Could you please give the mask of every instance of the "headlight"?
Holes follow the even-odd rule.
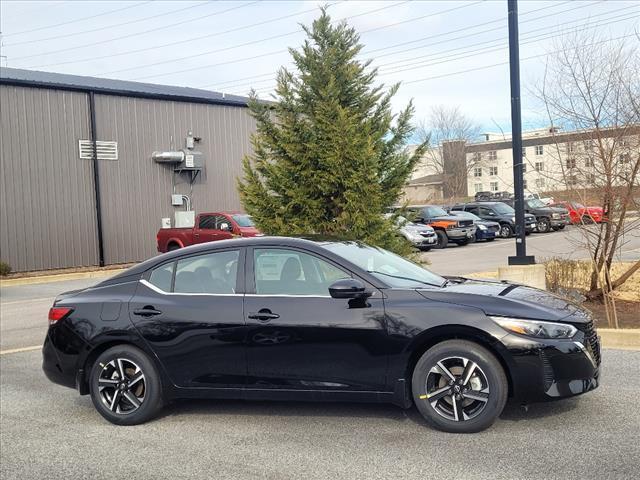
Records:
[[[488,228],[485,226],[480,224],[479,226],[478,224],[478,228],[481,230],[485,230]]]
[[[561,215],[558,213],[552,213],[552,218],[557,219],[561,218]]]
[[[515,216],[511,218],[511,221],[515,223],[516,219]]]
[[[506,317],[490,316],[491,319],[507,331],[518,334],[540,338],[553,339],[567,339],[571,338],[577,333],[577,329],[573,325],[535,320],[528,320]]]

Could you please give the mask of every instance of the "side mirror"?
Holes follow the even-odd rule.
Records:
[[[221,223],[220,226],[220,230],[225,231],[230,231],[232,230],[231,226],[227,223]]]
[[[352,299],[353,298],[366,298],[371,296],[372,292],[367,292],[364,284],[359,280],[352,278],[344,278],[336,281],[329,286],[329,292],[332,298]]]

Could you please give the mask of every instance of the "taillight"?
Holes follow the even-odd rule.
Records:
[[[53,325],[58,321],[63,319],[70,314],[73,310],[72,308],[64,307],[53,307],[49,309],[48,319],[49,325]]]

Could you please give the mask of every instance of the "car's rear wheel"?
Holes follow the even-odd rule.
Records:
[[[167,251],[172,251],[180,249],[180,245],[176,244],[177,243],[173,243],[169,245]]]
[[[436,230],[437,239],[437,243],[434,247],[434,248],[439,249],[443,249],[447,247],[448,243],[448,237],[445,232],[444,232],[440,230]]]
[[[123,425],[134,425],[146,422],[157,415],[163,404],[161,384],[159,375],[153,363],[144,352],[130,345],[120,345],[108,349],[99,356],[92,367],[90,375],[90,388],[91,396],[94,406],[103,417],[114,424]]]
[[[490,427],[501,413],[507,400],[508,384],[504,370],[494,355],[481,346],[473,342],[462,340],[449,340],[436,345],[424,353],[415,366],[412,379],[412,388],[413,398],[418,410],[429,424],[440,430],[455,433],[471,433],[480,431]]]

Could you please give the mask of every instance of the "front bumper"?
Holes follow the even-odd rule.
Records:
[[[428,236],[417,235],[419,236],[412,236],[406,237],[414,246],[419,247],[433,246],[437,244],[437,235],[435,234]]]
[[[598,387],[600,379],[600,338],[590,339],[584,331],[579,331],[572,340],[538,340],[513,334],[509,334],[501,340],[510,353],[513,364],[510,369],[514,398],[524,402],[536,402],[553,400],[583,394]]]
[[[446,232],[447,235],[450,240],[468,240],[473,238],[475,234],[476,228],[474,225],[469,227],[447,229]]]
[[[555,227],[559,227],[569,224],[567,223],[566,223],[564,219],[561,218],[557,219],[551,218],[550,220],[550,224],[552,228]]]
[[[497,237],[499,231],[489,230],[490,229],[483,230],[478,228],[476,231],[475,235],[477,240],[481,240],[492,239]]]

